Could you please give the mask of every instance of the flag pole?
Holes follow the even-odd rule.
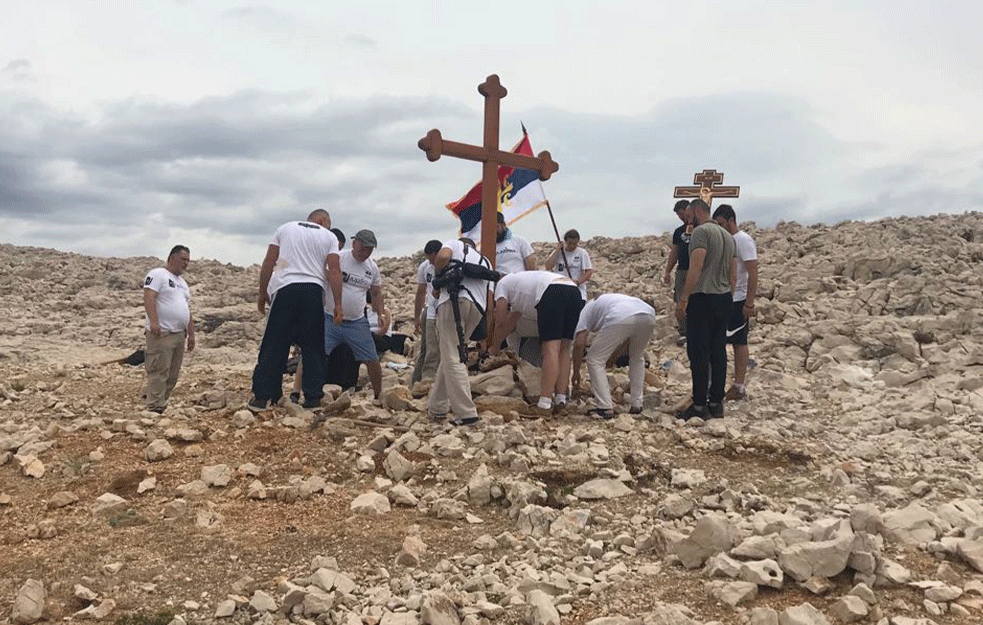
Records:
[[[569,277],[572,281],[573,279],[567,259],[564,247],[564,243],[560,236],[552,209],[548,199],[545,199],[545,204],[547,208],[552,226],[558,243],[564,266]],[[524,136],[527,136],[527,130],[522,121],[520,119],[520,125]]]

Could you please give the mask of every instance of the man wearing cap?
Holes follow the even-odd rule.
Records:
[[[372,231],[363,229],[357,232],[352,241],[351,249],[340,253],[340,264],[342,283],[341,311],[337,309],[333,296],[326,293],[324,306],[325,316],[324,353],[329,356],[338,345],[347,345],[352,351],[357,361],[365,363],[376,399],[380,398],[382,382],[382,371],[366,312],[367,293],[371,292],[372,307],[380,318],[385,318],[386,314],[381,286],[381,274],[377,265],[370,257],[377,245],[376,237]],[[335,317],[339,314],[343,316],[339,322]]]
[[[322,208],[308,214],[307,220],[287,222],[277,229],[261,266],[257,307],[261,315],[265,314],[267,303],[271,306],[252,379],[253,398],[246,405],[253,412],[262,411],[282,397],[282,377],[285,370],[291,344],[299,343],[305,365],[302,374],[305,407],[316,407],[321,403],[325,376],[321,351],[323,333],[322,312],[326,284],[334,297],[332,301],[340,314],[342,299],[342,290],[337,238],[329,229],[331,225],[330,215]]]
[[[504,216],[500,211],[497,215],[496,253],[496,270],[504,274],[514,273],[529,270],[535,270],[536,266],[534,253],[531,245],[526,239],[513,233],[506,225]]]
[[[417,287],[414,310],[414,321],[416,333],[420,340],[418,356],[410,382],[415,384],[425,378],[433,378],[440,361],[440,353],[436,343],[436,301],[433,295],[432,281],[436,271],[434,261],[442,246],[442,241],[430,240],[424,248],[425,259],[419,264],[416,274]]]
[[[693,229],[693,216],[689,200],[680,200],[675,203],[674,212],[678,218],[682,221],[682,225],[673,231],[671,247],[663,277],[663,281],[666,286],[673,284],[673,302],[678,303],[689,267],[689,244]],[[682,319],[679,323],[680,344],[686,339],[686,320]],[[676,268],[674,283],[672,277],[674,266]]]

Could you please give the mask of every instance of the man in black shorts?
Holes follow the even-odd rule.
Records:
[[[747,233],[738,229],[734,210],[730,205],[722,204],[714,211],[713,219],[733,236],[736,249],[736,276],[731,314],[727,330],[727,342],[734,346],[734,383],[727,391],[725,399],[731,401],[747,399],[746,378],[749,358],[748,339],[750,320],[755,314],[754,304],[758,280],[758,261],[756,245],[752,237]]]
[[[542,366],[539,402],[528,410],[530,415],[541,416],[552,414],[555,400],[556,408],[562,408],[567,402],[571,368],[571,345],[584,303],[578,288],[568,277],[545,271],[525,271],[506,275],[498,283],[495,290],[495,335],[491,343],[491,353],[495,353],[503,340],[515,329],[520,319],[535,320],[538,330],[542,353]]]

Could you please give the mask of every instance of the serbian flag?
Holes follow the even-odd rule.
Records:
[[[499,193],[498,211],[504,214],[506,224],[511,224],[546,204],[546,198],[538,173],[534,170],[525,169],[502,165],[498,169]],[[461,236],[468,237],[477,242],[480,238],[482,203],[482,184],[480,180],[460,199],[445,206],[460,219]],[[529,137],[523,125],[523,135],[519,142],[511,149],[513,153],[534,156]]]

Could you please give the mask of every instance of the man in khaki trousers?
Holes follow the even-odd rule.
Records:
[[[188,247],[177,245],[170,252],[165,266],[151,270],[145,278],[143,291],[146,316],[145,328],[147,341],[145,367],[147,382],[145,390],[145,401],[147,409],[159,414],[164,412],[169,398],[177,382],[186,346],[189,352],[195,349],[195,333],[190,311],[190,290],[182,276],[191,261]]]
[[[578,387],[580,383],[580,371],[589,332],[594,336],[586,356],[595,406],[591,413],[602,419],[609,419],[615,417],[615,412],[606,370],[607,360],[616,349],[627,342],[629,355],[630,413],[637,414],[642,411],[645,380],[645,350],[654,332],[656,321],[654,308],[638,298],[621,294],[605,294],[587,303],[581,312],[574,341],[573,386]]]

